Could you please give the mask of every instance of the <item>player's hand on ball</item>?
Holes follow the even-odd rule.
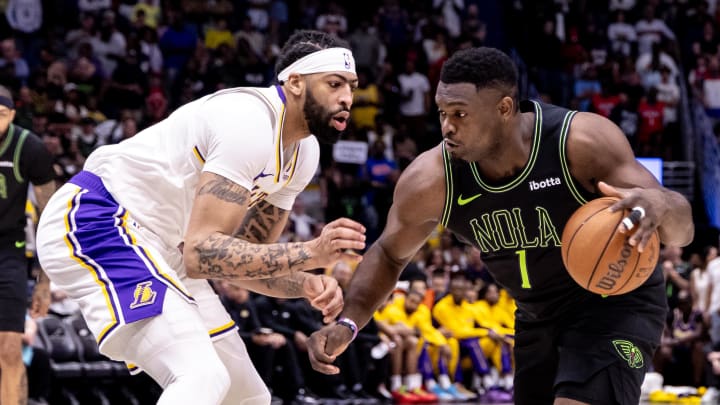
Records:
[[[630,246],[638,246],[638,251],[642,252],[651,237],[660,224],[663,217],[669,213],[669,207],[661,189],[626,188],[614,187],[604,182],[598,182],[598,189],[605,195],[621,199],[610,207],[611,212],[626,210],[631,213],[621,223],[618,227],[618,233],[634,232],[629,240]]]
[[[352,262],[359,262],[362,258],[362,256],[351,251],[364,249],[365,245],[365,227],[361,224],[355,221],[345,218],[340,218],[324,226],[320,236],[310,242],[313,254],[318,263],[318,267],[325,267],[330,266],[341,260],[346,260]]]
[[[312,367],[317,371],[326,374],[337,374],[341,371],[338,367],[332,364],[335,360],[347,347],[352,340],[353,335],[351,330],[345,326],[336,324],[331,324],[313,333],[310,337],[307,343],[309,357]]]
[[[335,278],[323,275],[316,275],[308,274],[303,284],[303,292],[304,296],[310,303],[313,307],[321,311],[323,315],[323,319],[324,323],[330,323],[339,315],[343,308],[343,294]]]

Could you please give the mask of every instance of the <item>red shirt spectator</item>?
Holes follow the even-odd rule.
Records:
[[[601,93],[599,94],[594,94],[591,100],[592,110],[597,113],[604,116],[604,117],[609,118],[611,112],[616,105],[618,105],[620,98],[618,95]]]
[[[638,109],[638,113],[640,117],[640,124],[638,134],[638,143],[643,144],[649,143],[653,135],[663,130],[663,118],[664,104],[656,101],[655,93],[653,88],[648,96],[639,103]]]

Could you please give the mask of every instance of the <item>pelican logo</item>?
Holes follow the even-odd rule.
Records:
[[[643,355],[639,348],[631,342],[626,340],[613,340],[612,342],[618,354],[621,358],[627,362],[629,367],[638,369],[643,367],[644,363]]]
[[[134,302],[130,305],[130,309],[134,309],[145,306],[150,305],[154,303],[157,295],[157,293],[151,289],[152,281],[145,281],[147,282],[137,283],[134,293]]]
[[[345,52],[343,53],[344,61],[344,65],[346,69],[350,70],[352,66],[352,61],[349,53]]]

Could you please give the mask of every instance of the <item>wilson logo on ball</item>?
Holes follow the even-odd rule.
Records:
[[[632,247],[626,239],[622,249],[620,252],[621,258],[614,262],[608,263],[608,270],[606,274],[600,278],[600,280],[596,283],[596,287],[605,290],[612,291],[615,287],[617,281],[622,275],[625,269],[627,263],[627,259],[632,255]]]

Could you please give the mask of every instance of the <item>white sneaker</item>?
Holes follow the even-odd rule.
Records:
[[[701,399],[701,404],[717,404],[720,400],[720,392],[717,388],[713,387],[709,387]]]

